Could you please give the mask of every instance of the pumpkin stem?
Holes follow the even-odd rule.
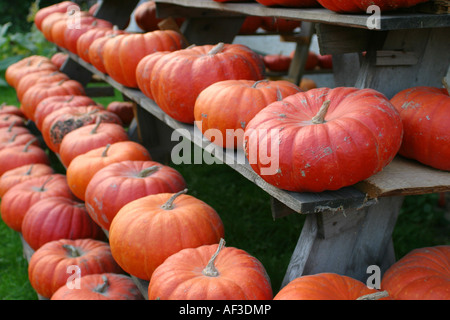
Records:
[[[208,55],[215,55],[223,50],[223,49],[225,45],[223,42],[221,42],[219,43],[211,49],[208,53]]]
[[[8,142],[14,142],[18,134],[17,133],[15,134],[10,138]]]
[[[221,238],[217,249],[209,261],[207,266],[203,269],[202,274],[209,277],[216,277],[219,275],[219,271],[216,268],[214,262],[215,264],[215,260],[225,244],[225,240],[222,238]]]
[[[12,132],[12,129],[15,125],[16,124],[16,120],[13,120],[13,121],[9,126],[7,131],[10,132]]]
[[[39,190],[40,192],[44,192],[45,191],[45,187],[48,182],[53,179],[53,176],[49,176],[47,180],[45,181],[44,182],[42,185]]]
[[[184,189],[184,190],[178,192],[171,196],[171,197],[166,203],[161,206],[162,209],[167,210],[172,210],[173,208],[173,203],[177,197],[183,194],[187,193],[188,189]]]
[[[75,96],[76,95],[72,95],[66,102],[67,103],[71,102],[74,98]]]
[[[259,83],[264,82],[268,82],[270,81],[266,79],[262,79],[262,80],[255,81],[251,88],[256,88]]]
[[[107,275],[102,275],[102,277],[103,283],[96,287],[93,291],[98,293],[103,294],[109,286],[109,282],[107,277],[105,276]]]
[[[111,146],[111,144],[107,144],[102,154],[102,157],[106,157],[107,155],[107,153],[109,149]]]
[[[380,292],[376,292],[359,297],[355,300],[378,300],[382,298],[388,297],[389,295],[387,291],[378,291]]]
[[[29,168],[25,173],[24,175],[27,175],[25,176],[30,175],[31,175],[31,174],[34,164],[31,164]]]
[[[322,105],[319,110],[317,114],[312,118],[312,123],[315,124],[322,124],[326,121],[324,119],[329,107],[331,102],[330,100],[326,100]]]
[[[153,166],[146,168],[139,172],[139,175],[138,173],[137,177],[142,178],[148,177],[149,176],[155,172],[159,170],[160,167],[155,165],[156,166]]]
[[[67,250],[71,258],[72,257],[77,257],[81,256],[81,254],[75,246],[68,244],[63,244],[62,247]]]
[[[37,137],[32,138],[29,142],[26,143],[24,147],[23,152],[28,152],[29,146],[36,141],[37,141]]]
[[[102,121],[100,120],[102,120],[101,117],[99,117],[96,119],[96,123],[94,127],[91,131],[90,134],[94,134],[97,133],[97,130],[100,125]]]

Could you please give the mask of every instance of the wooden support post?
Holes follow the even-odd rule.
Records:
[[[119,0],[103,0],[101,5],[95,13],[95,17],[109,21],[115,25],[120,29],[123,29],[129,25],[130,17],[137,4],[139,3],[139,0],[125,0],[127,1]]]
[[[367,268],[372,265],[378,266],[382,274],[395,260],[391,237],[404,196],[386,197],[380,198],[377,204],[360,209],[351,209],[343,211],[326,211],[316,214],[308,214],[304,226],[289,265],[283,282],[283,286],[299,276],[324,272],[331,272],[352,277],[366,283],[368,277]]]

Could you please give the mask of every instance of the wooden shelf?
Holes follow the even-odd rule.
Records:
[[[295,8],[267,7],[257,3],[221,3],[210,0],[154,0],[158,4],[162,4],[182,6],[188,8],[210,9],[222,13],[226,12],[230,13],[247,15],[262,16],[270,16],[294,20],[298,20],[319,23],[331,24],[350,27],[369,29],[367,25],[369,14],[344,14],[336,13],[324,8]],[[446,27],[450,26],[450,14],[441,14],[415,13],[399,11],[394,13],[382,13],[380,19],[380,31],[392,30],[429,28]]]
[[[147,97],[138,89],[126,87],[116,81],[106,74],[99,72],[96,68],[79,57],[63,48],[59,49],[69,54],[70,58],[106,82],[170,127],[178,132],[182,136],[203,149],[207,148],[220,162],[228,165],[295,212],[303,214],[308,214],[320,212],[324,210],[331,210],[336,211],[359,208],[375,204],[377,198],[385,196],[407,195],[450,191],[450,172],[444,172],[398,157],[381,172],[353,186],[347,187],[334,191],[327,191],[319,193],[301,193],[285,191],[269,184],[253,171],[242,150],[233,150],[225,149],[213,144],[203,136],[196,126],[183,123],[175,120],[162,111],[156,103]]]

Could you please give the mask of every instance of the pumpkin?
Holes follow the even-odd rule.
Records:
[[[25,126],[26,122],[26,119],[23,117],[17,115],[11,114],[2,114],[4,115],[0,115],[0,128],[7,128],[11,126],[11,125],[16,126]]]
[[[125,86],[137,88],[136,75],[136,68],[140,60],[148,54],[158,51],[173,51],[181,49],[185,46],[183,38],[181,34],[172,30],[157,30],[140,34],[122,34],[107,40],[103,49],[103,55],[104,65],[107,72],[113,79]],[[135,49],[129,50],[130,46]]]
[[[301,91],[299,87],[288,81],[282,80],[277,81],[261,80],[257,81],[249,80],[226,80],[214,83],[201,92],[195,102],[194,111],[195,122],[197,126],[207,139],[222,147],[242,149],[244,130],[247,124],[258,112],[271,103]]]
[[[91,98],[87,96],[83,95],[61,95],[59,96],[50,96],[40,101],[37,105],[35,109],[34,116],[34,121],[36,126],[38,130],[42,132],[42,126],[44,121],[46,117],[54,111],[61,109],[65,107],[69,107],[73,106],[75,107],[80,106],[84,107],[89,106],[94,106],[98,104]]]
[[[395,1],[381,0],[368,1],[356,0],[343,1],[331,0],[317,0],[322,6],[332,11],[342,13],[355,13],[366,12],[368,7],[372,5],[376,5],[382,12],[386,11],[390,11],[402,8],[408,8],[417,5],[417,4],[429,1],[430,0],[399,0]]]
[[[37,83],[28,89],[23,96],[21,103],[21,109],[28,119],[34,121],[34,113],[38,103],[47,97],[51,96],[64,95],[85,95],[85,91],[82,84],[75,80],[70,79],[68,80],[61,80],[57,82],[45,83]]]
[[[57,12],[62,13],[66,13],[71,6],[78,6],[75,2],[69,1],[63,1],[40,9],[39,9],[36,13],[34,17],[34,22],[37,28],[38,29],[42,31],[42,21],[48,16],[53,13]]]
[[[94,40],[89,47],[88,56],[89,54],[89,60],[92,65],[99,71],[103,73],[107,73],[104,63],[104,56],[103,54],[105,45],[108,40],[126,32],[122,30],[118,30],[112,29],[115,30],[112,34],[109,34]]]
[[[106,110],[115,113],[121,119],[124,126],[127,127],[129,126],[134,118],[134,108],[136,107],[136,103],[131,101],[113,101],[108,104]]]
[[[313,80],[309,78],[302,77],[302,78],[300,81],[300,82],[299,86],[302,91],[306,91],[317,88],[317,83]]]
[[[100,6],[100,4],[101,3],[97,2],[95,3],[89,7],[88,12],[89,14],[94,15],[95,15]]]
[[[152,77],[151,79],[153,69],[157,61],[163,56],[171,52],[169,51],[159,51],[148,55],[141,59],[136,68],[136,80],[138,87],[144,95],[153,100],[153,96],[151,92],[151,87]]]
[[[362,282],[351,277],[334,273],[325,273],[321,273],[301,276],[291,281],[285,286],[275,295],[274,300],[359,300],[368,295],[374,296],[374,299],[386,298],[386,292],[382,292],[368,287]]]
[[[301,26],[301,22],[300,21],[284,19],[285,18],[269,17],[263,17],[263,20],[261,26],[262,29],[269,32],[288,33],[292,32],[297,28]]]
[[[44,149],[32,144],[36,143],[37,137],[33,137],[24,145],[11,146],[0,151],[0,176],[4,174],[7,171],[18,167],[23,165],[35,163],[50,164],[50,160],[47,154]]]
[[[404,134],[402,144],[398,153],[407,158],[414,159],[426,165],[442,170],[450,171],[450,124],[448,120],[450,117],[450,96],[446,89],[420,86],[406,89],[399,92],[391,99],[391,103],[393,104],[400,114],[404,129]]]
[[[271,71],[278,72],[284,72],[288,71],[292,60],[291,56],[281,54],[269,54],[264,56],[263,59],[265,65],[267,69]]]
[[[318,59],[318,66],[322,69],[332,69],[333,67],[332,56],[331,54],[323,55],[319,55],[321,54],[317,55]]]
[[[9,66],[8,67],[5,72],[5,79],[9,85],[15,89],[17,85],[21,78],[30,73],[41,71],[57,71],[57,67],[53,64],[49,58],[42,56],[36,55],[32,55],[21,60]]]
[[[373,89],[361,89],[346,87],[333,88],[319,88],[295,94],[269,105],[258,113],[247,125],[244,136],[244,144],[245,152],[251,166],[266,182],[285,190],[303,192],[320,192],[326,190],[335,190],[354,184],[371,176],[380,171],[391,162],[400,147],[403,131],[400,115],[384,95]],[[272,153],[268,159],[267,149]]]
[[[86,11],[72,11],[64,13],[57,12],[49,15],[42,21],[42,32],[45,38],[50,42],[56,43],[54,38],[57,37],[58,39],[58,45],[64,47],[64,33],[69,23],[76,23],[82,20],[77,20],[79,19],[92,16]],[[78,17],[72,17],[76,13]],[[76,27],[76,25],[72,27]]]
[[[25,117],[23,113],[20,109],[20,108],[14,105],[8,105],[4,102],[5,103],[0,104],[0,115],[11,114],[19,116],[24,118]]]
[[[148,289],[148,300],[267,300],[271,300],[273,296],[269,277],[260,261],[243,250],[232,247],[224,247],[224,242],[222,238],[219,244],[205,245],[194,248],[183,249],[167,258],[153,273]]]
[[[104,147],[100,147],[79,155],[72,160],[67,168],[66,174],[69,186],[73,193],[80,199],[84,201],[85,199],[85,192],[89,182],[96,172],[110,164],[126,160],[151,160],[151,156],[146,148],[138,143],[133,141],[122,141],[109,144]]]
[[[66,197],[52,197],[41,199],[29,207],[23,219],[21,229],[22,235],[27,244],[34,250],[36,250],[46,243],[54,240],[67,239],[82,239],[87,238],[101,240],[105,240],[105,235],[102,229],[92,220],[87,211],[84,202],[74,199]]]
[[[38,83],[47,83],[58,82],[62,80],[69,80],[70,78],[65,74],[59,71],[50,71],[40,71],[32,73],[26,75],[21,79],[19,81],[16,88],[16,94],[19,101],[22,101],[23,96],[28,89],[34,85]]]
[[[156,31],[154,30],[159,30],[158,24],[165,19],[157,18],[157,14],[156,5],[154,1],[146,1],[139,4],[134,11],[134,18],[136,23],[139,28],[145,32]],[[180,27],[185,18],[176,18],[175,21]]]
[[[89,63],[90,63],[89,56],[89,48],[93,41],[106,35],[113,34],[117,32],[117,28],[105,27],[96,27],[89,29],[85,32],[79,36],[76,46],[76,52],[80,58]]]
[[[0,127],[0,136],[1,136],[6,139],[10,139],[15,136],[21,134],[31,134],[31,132],[27,127],[23,126],[16,126],[14,122],[7,127]]]
[[[172,118],[181,122],[194,123],[194,107],[197,97],[203,89],[216,82],[226,80],[263,80],[264,64],[260,56],[244,45],[219,43],[215,45],[196,46],[164,55],[158,60],[153,68],[151,79],[151,93],[158,106]]]
[[[55,153],[59,153],[59,148],[64,137],[70,132],[83,126],[95,123],[98,121],[118,124],[122,125],[120,118],[115,114],[104,109],[98,106],[87,106],[85,107],[66,107],[50,114],[44,121],[42,127],[42,132],[43,138],[50,150],[54,151]]]
[[[259,16],[246,16],[243,22],[239,31],[239,34],[253,34],[261,27],[263,18]]]
[[[94,221],[104,229],[109,230],[112,220],[120,209],[126,204],[134,200],[151,194],[164,193],[176,193],[187,187],[183,177],[179,172],[172,168],[153,161],[142,161],[126,160],[111,164],[99,170],[92,178],[87,186],[85,194],[85,201],[88,212]]]
[[[162,193],[145,196],[130,202],[122,207],[112,221],[109,232],[109,239],[112,253],[114,258],[123,269],[130,274],[144,280],[150,280],[155,269],[168,257],[184,248],[193,248],[203,245],[218,243],[224,234],[223,223],[216,211],[210,206],[201,200],[186,194],[186,190],[176,193]]]
[[[50,165],[38,163],[34,163],[25,165],[6,171],[0,178],[0,198],[2,198],[7,191],[14,186],[24,181],[37,176],[49,175],[54,173],[53,169]]]
[[[255,1],[265,6],[280,6],[284,7],[301,8],[307,8],[316,7],[320,6],[317,0],[257,0]]]
[[[103,273],[101,274],[91,274],[80,277],[80,288],[76,290],[71,289],[64,285],[57,290],[51,297],[51,300],[131,300],[145,300],[132,278],[124,274],[108,273]]]
[[[2,136],[0,134],[0,151],[6,148],[12,147],[15,146],[23,146],[27,144],[28,142],[32,141],[31,144],[40,147],[40,143],[38,139],[34,139],[36,138],[36,136],[30,133],[25,133],[21,134],[16,134],[10,137],[8,135]]]
[[[65,175],[55,173],[50,175],[37,176],[24,181],[9,189],[4,195],[1,202],[1,216],[6,225],[16,231],[21,232],[22,223],[28,209],[35,203],[42,199],[52,197],[61,196],[69,198],[74,198],[67,184]]]
[[[52,55],[50,59],[53,64],[60,70],[61,68],[67,60],[68,58],[68,54],[66,53],[60,52],[56,52],[56,53]]]
[[[77,156],[91,150],[111,144],[116,142],[129,140],[128,134],[121,124],[114,123],[102,122],[102,118],[97,118],[96,123],[82,126],[67,133],[61,141],[58,151],[62,164],[66,167],[68,167],[71,161]]]
[[[393,299],[398,300],[450,300],[450,245],[441,245],[439,246],[418,248],[411,251],[392,265],[384,274],[382,278],[381,285],[382,290],[386,290]]]
[[[113,258],[108,243],[102,241],[91,239],[62,239],[49,242],[44,245],[34,252],[30,259],[28,267],[28,276],[31,285],[39,295],[49,299],[57,290],[63,286],[73,286],[72,289],[76,289],[77,281],[80,286],[79,281],[81,276],[85,276],[91,274],[116,273],[123,273],[123,271],[117,264]]]

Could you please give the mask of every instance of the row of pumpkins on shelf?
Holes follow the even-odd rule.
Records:
[[[182,34],[173,30],[158,30],[141,33],[130,33],[115,29],[111,23],[94,17],[87,12],[81,12],[79,29],[70,28],[69,18],[62,8],[63,12],[50,12],[35,23],[47,39],[70,51],[126,87],[138,88],[172,118],[183,123],[196,124],[207,139],[222,147],[243,149],[254,171],[267,182],[281,189],[300,192],[318,192],[337,189],[357,183],[381,171],[399,154],[441,170],[450,170],[449,123],[441,120],[449,117],[449,96],[446,88],[417,87],[405,89],[389,99],[376,90],[346,87],[332,88],[317,88],[303,92],[297,85],[285,80],[269,80],[265,78],[265,68],[262,57],[246,46],[239,44],[194,45],[188,46]],[[33,94],[24,95],[21,107],[26,115],[33,121]],[[74,79],[59,83],[45,84],[45,92],[65,86]],[[44,69],[45,63],[35,62],[35,68]],[[52,132],[53,137],[58,137],[60,132]]]
[[[175,169],[153,161],[147,150],[138,143],[128,140],[123,121],[116,120],[108,122],[115,112],[96,108],[84,114],[82,122],[64,116],[75,107],[66,107],[78,99],[86,99],[77,107],[80,112],[91,105],[86,95],[59,95],[51,92],[40,102],[52,109],[43,120],[52,119],[54,124],[70,120],[79,124],[63,136],[59,149],[51,150],[61,156],[61,148],[68,143],[74,154],[66,163],[66,174],[56,173],[50,165],[49,156],[26,126],[32,120],[26,117],[18,107],[3,105],[0,111],[5,121],[0,136],[5,142],[0,153],[1,218],[6,225],[19,233],[34,252],[29,261],[29,279],[32,286],[40,296],[53,300],[122,299],[132,300],[145,299],[130,275],[148,281],[148,299],[242,300],[381,299],[449,299],[448,285],[443,280],[438,265],[430,267],[424,257],[446,260],[450,259],[450,246],[440,246],[416,249],[392,266],[383,277],[382,290],[370,289],[362,282],[347,276],[331,273],[323,273],[302,276],[289,283],[274,295],[269,276],[259,260],[241,249],[225,246],[223,223],[218,213],[206,203],[187,194],[186,183],[181,175]],[[28,57],[13,69],[30,71],[18,81],[17,86],[31,74],[39,72],[27,63],[37,57]],[[45,82],[42,74],[24,94]],[[413,291],[405,289],[410,281],[419,287]],[[10,142],[22,136],[27,137],[20,143]],[[110,118],[102,117],[109,112]]]

